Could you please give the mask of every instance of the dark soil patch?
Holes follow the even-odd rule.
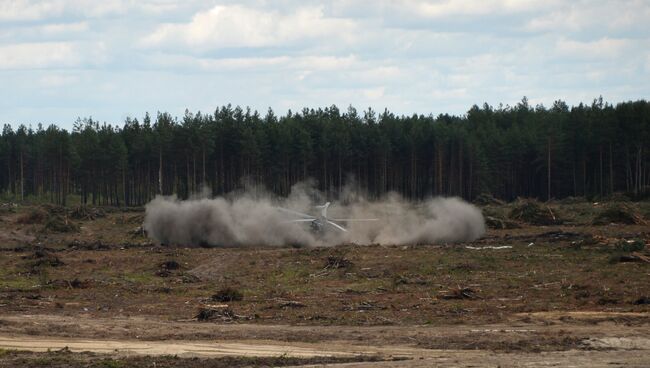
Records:
[[[632,304],[639,305],[650,305],[650,297],[646,296],[643,296],[634,301],[634,303]]]

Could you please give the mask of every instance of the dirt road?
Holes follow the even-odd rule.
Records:
[[[24,335],[20,336],[0,336],[0,348],[6,349],[25,350],[39,352],[66,348],[74,352],[80,352],[85,351],[108,354],[168,355],[209,357],[222,356],[240,356],[257,357],[280,356],[302,358],[330,356],[335,357],[341,357],[363,355],[379,355],[409,358],[426,355],[429,350],[404,347],[345,346],[318,344],[275,344],[268,342],[229,342],[207,341],[156,341],[83,339],[52,337],[40,337]]]
[[[52,315],[22,315],[0,316],[0,348],[35,351],[57,350],[66,347],[74,352],[87,351],[98,353],[124,355],[168,355],[209,357],[236,356],[336,357],[367,355],[378,356],[388,359],[401,358],[406,360],[381,362],[345,363],[346,367],[376,366],[381,367],[456,367],[460,366],[487,367],[501,366],[650,367],[650,327],[646,322],[631,326],[619,323],[608,322],[603,314],[570,314],[569,323],[562,323],[561,319],[567,320],[567,315],[555,312],[551,314],[530,314],[530,324],[517,323],[496,325],[402,326],[363,327],[256,325],[222,324],[152,320],[141,318],[113,318],[67,317]],[[603,319],[594,323],[596,317]]]
[[[386,367],[427,367],[431,366],[446,367],[470,366],[475,367],[506,366],[587,366],[592,367],[633,366],[644,367],[650,364],[648,339],[634,342],[627,341],[627,345],[637,347],[633,349],[616,349],[604,351],[587,351],[573,350],[560,352],[536,353],[500,353],[478,350],[421,349],[406,347],[317,344],[278,344],[255,342],[174,341],[100,340],[48,337],[24,336],[0,336],[0,348],[40,352],[66,348],[74,352],[86,351],[105,354],[176,355],[183,357],[196,357],[240,356],[255,357],[280,356],[301,358],[322,357],[326,356],[341,357],[364,355],[378,355],[387,359],[400,358],[405,360],[382,362],[346,363],[345,367],[363,367],[367,366]],[[608,343],[601,340],[602,345]]]

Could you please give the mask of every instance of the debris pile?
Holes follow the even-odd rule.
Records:
[[[30,264],[31,269],[36,269],[43,266],[57,267],[65,265],[58,257],[42,249],[36,249],[32,254],[21,257],[24,259],[29,259],[34,260]]]
[[[615,244],[613,249],[614,253],[609,260],[610,263],[618,263],[639,262],[650,263],[650,256],[646,253],[645,255],[646,245],[643,240],[635,239],[629,239],[627,240],[623,239]]]
[[[64,206],[52,204],[45,204],[41,207],[50,215],[60,215],[64,216],[67,215],[67,210]]]
[[[578,197],[570,196],[554,201],[557,203],[566,205],[575,204],[585,203],[586,202],[586,198],[582,197]]]
[[[361,301],[361,302],[352,308],[352,310],[360,311],[379,310],[383,310],[387,309],[387,307],[381,306],[376,303],[377,302],[371,301]]]
[[[83,241],[76,239],[67,244],[67,247],[71,249],[90,250],[107,250],[111,248],[110,245],[105,243],[100,240],[90,241]]]
[[[646,248],[645,241],[638,239],[630,239],[626,240],[620,240],[615,246],[615,250],[623,252],[631,252],[642,251]]]
[[[194,317],[199,321],[213,321],[230,322],[236,320],[250,320],[251,318],[247,316],[243,315],[239,315],[234,312],[229,306],[224,304],[225,305],[206,305],[200,308],[198,314]]]
[[[532,225],[552,225],[561,224],[561,221],[551,209],[549,206],[541,204],[537,201],[532,199],[520,199],[515,202],[514,206],[510,212],[509,217],[514,220],[523,222]]]
[[[22,224],[42,224],[48,217],[48,213],[43,210],[39,208],[35,208],[24,214],[17,219],[17,223]]]
[[[342,256],[328,256],[325,264],[324,269],[333,269],[348,268],[352,266],[354,264],[349,260],[347,259]]]
[[[89,279],[81,280],[77,278],[71,280],[65,280],[61,279],[51,280],[47,282],[47,285],[51,287],[57,288],[80,289],[86,289],[92,287],[95,281]]]
[[[458,287],[449,289],[449,290],[442,293],[439,297],[446,300],[455,300],[466,299],[471,300],[482,299],[477,293],[478,291],[468,287],[462,287]]]
[[[649,257],[636,252],[628,255],[622,255],[618,256],[618,262],[624,263],[627,262],[641,262],[650,263],[650,257]]]
[[[44,231],[63,233],[75,232],[79,231],[79,226],[74,223],[68,219],[65,215],[54,214],[49,216],[43,228]]]
[[[160,266],[161,268],[169,270],[175,270],[180,269],[181,266],[180,265],[177,261],[173,260],[168,260],[170,261],[163,262]]]
[[[595,225],[605,225],[613,223],[620,224],[625,224],[634,225],[632,224],[643,225],[646,223],[642,216],[636,212],[634,208],[630,206],[621,204],[614,204],[607,207],[603,210],[594,218],[593,223]]]
[[[199,321],[207,321],[220,320],[226,322],[238,319],[239,316],[236,315],[233,310],[226,306],[205,306],[207,307],[200,308],[198,314],[194,317]]]
[[[243,294],[239,291],[230,287],[226,287],[219,290],[216,294],[212,295],[211,300],[215,301],[224,302],[239,301],[243,300]]]
[[[180,265],[177,261],[173,260],[169,260],[160,264],[160,268],[156,273],[157,276],[162,277],[168,277],[172,275],[172,271],[178,270],[181,266]]]
[[[631,200],[630,196],[624,193],[620,192],[614,192],[606,198],[608,200],[606,201],[617,202],[627,202],[631,201]]]
[[[1,203],[0,206],[0,214],[13,213],[15,213],[18,206],[16,203],[8,202],[6,203]]]
[[[505,202],[492,196],[490,193],[485,193],[485,192],[480,194],[473,200],[474,204],[476,204],[480,206],[486,206],[491,205],[500,206],[505,204]]]
[[[106,216],[106,212],[101,208],[82,206],[78,206],[71,210],[69,214],[70,218],[81,220],[95,220],[98,218],[102,218]]]
[[[303,308],[307,306],[303,303],[298,301],[292,300],[279,300],[278,303],[278,308],[284,309],[289,308]]]
[[[488,227],[492,229],[510,229],[521,228],[516,222],[506,219],[495,216],[485,215],[485,222]]]

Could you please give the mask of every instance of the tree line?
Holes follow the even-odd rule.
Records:
[[[77,119],[71,133],[54,125],[33,127],[4,125],[0,142],[0,189],[5,200],[46,200],[64,205],[70,195],[78,196],[83,204],[127,206],[142,205],[158,194],[186,197],[206,185],[217,195],[233,191],[247,184],[262,185],[278,195],[286,195],[294,183],[311,179],[319,189],[335,198],[346,184],[375,198],[393,190],[412,200],[439,195],[472,198],[483,192],[507,200],[520,196],[544,199],[572,196],[602,197],[618,191],[641,197],[650,191],[650,104],[644,100],[608,104],[600,98],[590,103],[569,107],[564,101],[557,101],[549,108],[542,105],[530,106],[526,97],[514,106],[472,106],[465,115],[397,115],[387,110],[379,114],[371,109],[360,112],[350,106],[345,112],[334,106],[277,115],[270,109],[263,115],[248,108],[223,106],[208,114],[187,112],[180,119],[160,111],[154,118],[147,113],[142,119],[127,118],[121,126],[101,123],[91,118]]]

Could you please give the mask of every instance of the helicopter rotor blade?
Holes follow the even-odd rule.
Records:
[[[336,228],[344,232],[347,232],[348,230],[341,226],[329,220],[327,220],[327,223]]]
[[[366,222],[375,221],[379,221],[379,219],[355,219],[340,219],[336,218],[338,219],[329,219],[334,221],[349,222]]]

